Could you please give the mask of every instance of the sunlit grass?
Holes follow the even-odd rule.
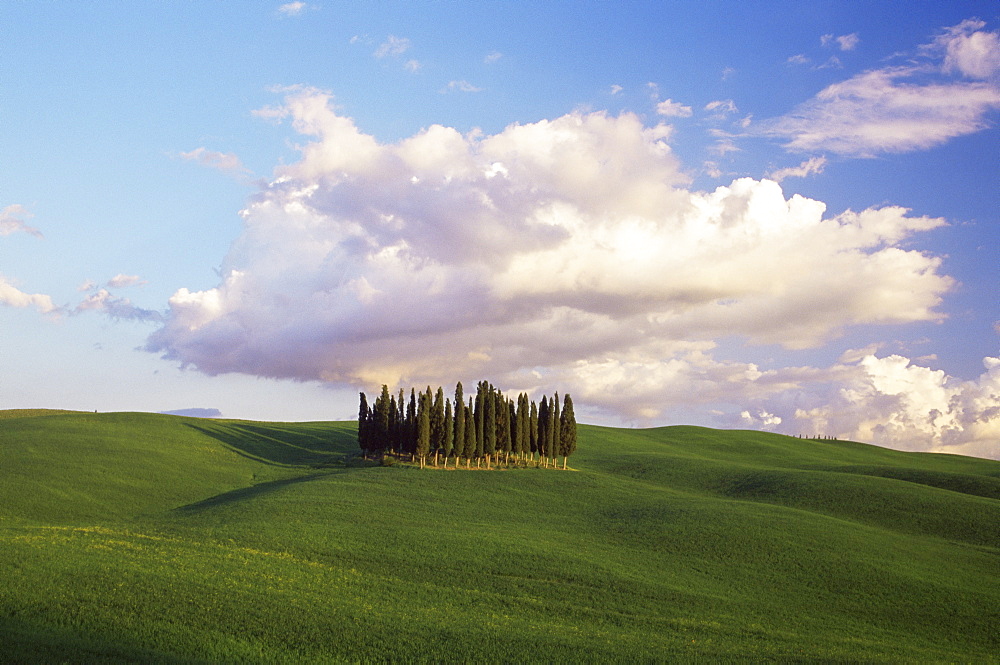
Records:
[[[0,422],[0,580],[0,655],[7,661],[284,662],[343,660],[515,661],[824,660],[989,662],[1000,649],[995,622],[1000,593],[992,582],[1000,573],[1000,463],[958,457],[907,454],[846,442],[814,442],[758,433],[679,428],[634,431],[582,426],[572,471],[521,468],[509,473],[437,472],[405,465],[385,467],[356,460],[353,423],[271,424],[133,414],[62,414]]]

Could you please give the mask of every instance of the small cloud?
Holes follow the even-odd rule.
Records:
[[[248,173],[249,169],[244,166],[236,155],[229,153],[216,152],[203,147],[199,147],[192,151],[179,153],[180,158],[189,161],[194,161],[202,165],[225,172],[236,173]]]
[[[822,46],[826,47],[835,46],[842,51],[848,51],[852,50],[856,47],[860,40],[857,33],[837,36],[831,33],[821,35],[820,40]]]
[[[39,238],[43,237],[39,230],[26,224],[24,220],[33,216],[23,205],[15,204],[6,207],[0,210],[0,236],[6,236],[18,232],[24,232]]]
[[[674,102],[670,99],[658,103],[656,109],[658,114],[669,117],[689,117],[693,114],[691,106],[686,106],[678,102]]]
[[[484,57],[484,64],[492,64],[496,62],[502,58],[503,54],[497,51],[493,51]]]
[[[404,62],[404,68],[411,72],[418,72],[422,68],[422,64],[417,60],[411,59]]]
[[[105,289],[100,289],[83,300],[74,310],[75,314],[91,311],[103,313],[116,320],[131,320],[157,322],[162,322],[164,317],[160,312],[140,308],[133,305],[129,299],[115,297]]]
[[[786,64],[795,65],[804,65],[809,63],[810,59],[806,56],[802,54],[797,54],[790,57],[786,60]]]
[[[285,16],[298,16],[309,6],[304,2],[296,1],[283,4],[277,9],[279,13]]]
[[[994,321],[993,328],[994,332],[1000,335],[1000,321],[996,321],[995,323]]]
[[[789,177],[805,177],[811,174],[815,174],[822,173],[827,162],[826,157],[814,157],[802,162],[799,166],[779,169],[770,173],[767,177],[779,183]]]
[[[851,51],[856,47],[860,40],[857,33],[852,33],[847,35],[843,35],[836,38],[838,44],[841,51]]]
[[[816,69],[842,69],[843,65],[840,59],[836,56],[832,56],[822,64],[817,66]]]
[[[736,69],[731,67],[727,67],[722,70],[721,78],[724,82],[726,80],[736,73]]]
[[[726,100],[718,100],[712,101],[705,105],[704,110],[721,114],[725,114],[738,112],[738,109],[732,99]]]
[[[126,275],[120,273],[107,282],[107,286],[110,288],[118,288],[146,284],[147,282],[136,275]]]
[[[172,415],[188,417],[203,418],[218,418],[222,417],[222,413],[219,409],[211,408],[188,408],[184,409],[181,409],[169,411],[161,411],[160,414],[167,415]]]
[[[393,35],[389,35],[386,41],[379,46],[374,53],[375,57],[380,59],[389,56],[397,56],[402,54],[408,50],[412,45],[411,41],[407,38],[400,38]]]
[[[611,86],[610,90],[610,94],[613,96],[618,94],[622,92],[623,91],[623,87],[621,85],[615,84]]]
[[[480,92],[484,89],[475,86],[464,80],[453,80],[448,83],[446,87],[441,92],[443,93],[451,91],[457,91],[471,93]]]
[[[43,294],[30,294],[23,292],[17,288],[1,275],[0,277],[0,305],[20,308],[33,307],[42,314],[58,314],[60,308],[55,306],[50,296]]]

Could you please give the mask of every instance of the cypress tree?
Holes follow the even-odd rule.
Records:
[[[483,448],[488,468],[496,449],[497,445],[496,416],[496,402],[494,396],[492,384],[488,386],[484,395],[484,406],[483,429],[484,433]]]
[[[465,420],[465,435],[463,447],[463,455],[467,461],[467,468],[471,468],[471,461],[476,452],[477,445],[476,440],[476,433],[473,404],[473,399],[470,395],[468,406],[463,408]]]
[[[516,462],[520,457],[522,453],[522,443],[520,423],[518,415],[518,408],[520,405],[520,394],[516,402],[512,399],[508,403],[511,439],[511,451],[514,456]]]
[[[443,447],[444,435],[444,396],[443,389],[439,387],[434,397],[433,406],[430,416],[431,424],[431,450],[434,454],[435,466],[437,466],[440,452]],[[430,388],[428,385],[428,395],[430,398]]]
[[[411,393],[408,407],[405,448],[405,452],[411,455],[411,461],[414,460],[416,448],[417,430],[417,401],[415,391],[411,386]]]
[[[431,421],[430,412],[433,406],[431,400],[429,386],[427,393],[421,393],[420,399],[417,409],[417,433],[415,451],[420,460],[420,468],[424,467],[431,443]]]
[[[568,393],[564,397],[564,404],[561,416],[560,431],[560,441],[559,452],[563,457],[563,469],[567,469],[567,459],[576,450],[577,444],[577,428],[572,399]]]
[[[462,382],[458,382],[455,393],[454,436],[454,442],[456,461],[456,468],[460,459],[464,453],[465,435],[465,407]]]
[[[475,422],[475,447],[474,454],[477,461],[477,467],[484,453],[484,423],[485,409],[484,404],[485,400],[483,386],[483,381],[478,386],[476,397],[474,418]]]
[[[389,422],[389,428],[387,449],[394,452],[398,435],[399,428],[398,415],[398,409],[395,396],[390,397]]]
[[[560,411],[559,396],[556,392],[550,403],[550,410],[552,414],[552,428],[550,453],[549,455],[552,461],[552,465],[555,467],[560,439]]]
[[[366,396],[364,392],[360,392],[360,400],[358,424],[358,443],[364,457],[368,457],[368,452],[370,448],[371,414],[371,410],[368,405]]]
[[[537,438],[537,447],[539,455],[539,463],[542,464],[545,459],[548,446],[549,435],[551,427],[551,422],[547,397],[543,395],[538,407]]]
[[[453,444],[454,425],[450,398],[446,398],[445,403],[443,431],[443,439],[441,448],[445,466],[447,469],[448,459],[452,455]]]
[[[535,452],[539,451],[538,436],[538,425],[539,421],[538,412],[538,407],[535,401],[531,400],[530,403],[528,428],[529,438],[529,452],[533,462]]]
[[[509,464],[509,456],[513,446],[509,408],[507,398],[498,392],[496,402],[497,416],[497,432],[498,449],[497,454],[499,463],[499,454],[502,452],[505,458],[505,463]]]

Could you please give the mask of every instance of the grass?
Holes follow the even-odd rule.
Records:
[[[769,434],[684,427],[632,430],[580,426],[580,449],[570,462],[575,472],[539,469],[484,472],[386,467],[357,460],[354,423],[259,423],[145,414],[35,414],[0,419],[0,624],[0,659],[11,662],[93,662],[582,661],[586,662],[741,661],[998,662],[1000,601],[1000,463],[954,456],[903,453],[844,441],[808,441]]]

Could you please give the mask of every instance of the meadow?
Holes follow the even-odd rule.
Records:
[[[0,660],[7,662],[338,662],[343,661],[586,662],[741,661],[998,662],[1000,640],[1000,462],[953,456],[904,453],[851,442],[804,440],[766,433],[682,427],[631,430],[579,425],[579,445],[569,469],[447,470],[361,461],[353,422],[281,423],[194,419],[161,414],[0,411]]]

